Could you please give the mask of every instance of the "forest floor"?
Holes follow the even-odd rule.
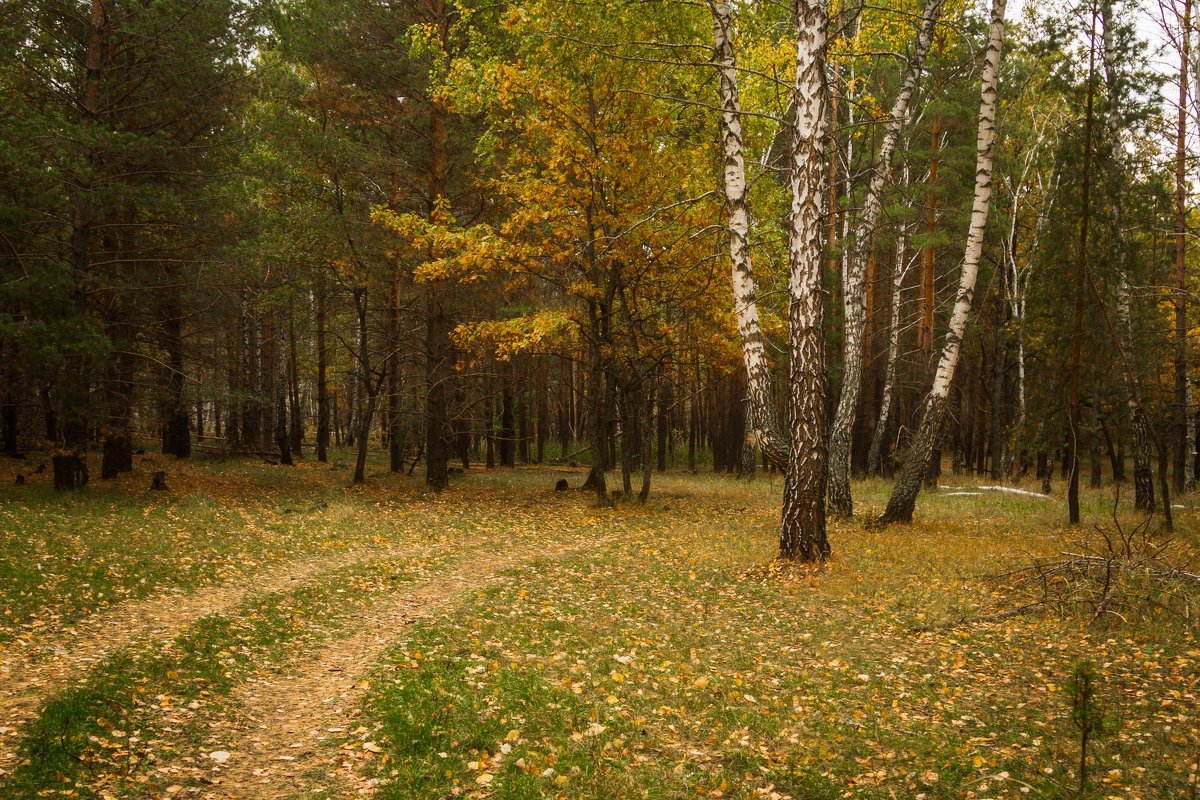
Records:
[[[292,469],[249,461],[139,457],[134,474],[57,496],[32,461],[0,460],[0,798],[657,798],[1062,798],[1078,796],[1080,733],[1072,718],[1073,671],[1093,663],[1103,725],[1088,748],[1088,797],[1195,798],[1200,744],[1200,669],[1196,593],[1179,583],[1089,574],[1019,586],[1012,570],[1065,553],[1102,556],[1114,542],[1126,562],[1168,540],[1125,508],[1114,514],[1112,488],[1085,492],[1085,526],[1068,530],[1061,497],[985,490],[992,481],[946,475],[941,489],[921,495],[916,524],[874,531],[863,521],[883,507],[889,486],[880,480],[854,484],[859,518],[829,525],[834,557],[822,569],[784,568],[773,561],[782,482],[778,475],[745,480],[672,471],[655,477],[651,500],[598,508],[589,492],[553,492],[558,477],[580,484],[581,470],[474,470],[441,496],[425,493],[418,476],[389,475],[373,463],[367,486],[350,488],[348,470],[306,462]],[[1158,562],[1185,565],[1200,543],[1200,497],[1177,499],[1175,544]],[[165,469],[170,492],[149,492],[149,473]]]

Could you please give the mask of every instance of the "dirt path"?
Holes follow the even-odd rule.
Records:
[[[206,615],[230,609],[250,595],[285,592],[318,575],[367,560],[393,557],[421,549],[395,547],[381,550],[362,548],[307,557],[271,567],[265,574],[258,574],[190,592],[169,591],[115,605],[80,621],[71,628],[26,641],[15,641],[0,657],[0,775],[14,757],[11,749],[20,728],[34,718],[41,703],[85,673],[91,666],[139,638],[163,639],[173,636]]]
[[[344,773],[336,777],[340,753],[326,741],[345,736],[352,726],[350,720],[366,690],[362,678],[384,651],[401,641],[404,626],[449,607],[467,591],[479,589],[499,579],[499,572],[539,558],[557,558],[601,543],[594,540],[584,543],[515,547],[499,552],[476,552],[452,564],[445,573],[377,605],[361,619],[361,631],[335,642],[279,675],[263,675],[251,680],[237,690],[232,698],[241,716],[218,722],[198,761],[205,763],[204,769],[180,770],[213,784],[200,796],[214,800],[275,800],[292,797],[310,788],[314,778],[324,784],[338,784],[353,792],[353,776]],[[219,764],[208,755],[214,752],[229,757]]]

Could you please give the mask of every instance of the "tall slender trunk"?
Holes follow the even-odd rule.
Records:
[[[584,487],[595,491],[598,504],[608,504],[608,497],[605,471],[608,466],[607,433],[605,422],[607,417],[606,406],[606,384],[602,353],[602,326],[598,304],[594,301],[589,301],[588,305],[591,334],[589,338],[590,351],[588,400],[590,405],[592,449],[592,464]]]
[[[1093,0],[1091,12],[1091,27],[1089,43],[1089,63],[1084,126],[1084,152],[1082,177],[1080,187],[1081,210],[1079,224],[1079,241],[1076,265],[1076,277],[1073,330],[1071,347],[1069,400],[1070,424],[1067,459],[1069,468],[1068,503],[1069,523],[1075,525],[1080,524],[1079,490],[1079,456],[1080,438],[1083,434],[1081,399],[1083,319],[1088,268],[1088,239],[1090,219],[1092,154],[1095,84],[1096,28],[1098,14],[1097,1]]]
[[[1186,283],[1187,225],[1187,115],[1191,74],[1190,52],[1192,0],[1184,0],[1184,9],[1180,24],[1180,61],[1176,140],[1175,179],[1175,287],[1174,310],[1175,334],[1175,429],[1174,493],[1178,495],[1183,493],[1188,484],[1189,466],[1194,447],[1188,436],[1187,359],[1187,326],[1186,319],[1187,297]]]
[[[916,90],[933,35],[943,0],[927,0],[913,51],[909,59],[901,86],[889,114],[854,239],[853,250],[843,277],[843,297],[845,320],[843,342],[843,380],[839,401],[830,431],[829,456],[829,508],[834,515],[852,517],[853,509],[850,481],[851,435],[860,399],[864,356],[864,336],[867,322],[866,301],[867,270],[874,243],[874,236],[883,208],[883,192],[891,174],[892,159],[903,126],[908,118],[910,101]]]
[[[825,61],[828,19],[825,0],[799,0],[796,11],[797,23],[796,71],[794,89],[795,116],[792,120],[789,184],[791,203],[789,226],[789,408],[790,454],[785,482],[780,539],[780,557],[821,562],[831,553],[826,531],[825,500],[828,471],[824,307],[822,280],[822,221],[826,178],[827,92]]]
[[[657,459],[656,470],[663,473],[667,467],[667,454],[669,439],[672,407],[674,403],[673,388],[669,375],[662,375],[660,382],[662,387],[657,397],[657,411],[656,430],[657,442],[656,453]]]
[[[748,381],[747,391],[753,420],[752,431],[753,441],[771,460],[782,468],[787,464],[787,442],[782,433],[776,416],[770,369],[757,307],[755,280],[752,267],[747,192],[735,53],[732,40],[732,23],[729,2],[717,0],[710,5],[714,22],[715,56],[718,69],[721,111],[719,128],[723,155],[723,189],[726,198],[734,303]]]
[[[998,92],[998,74],[1004,35],[1005,0],[993,0],[988,40],[981,80],[981,96],[977,140],[976,182],[969,229],[956,300],[949,327],[931,390],[925,402],[919,429],[906,454],[903,468],[879,524],[911,521],[916,499],[940,434],[950,388],[959,359],[967,322],[972,305],[992,191],[993,150]]]
[[[55,490],[72,490],[84,487],[88,480],[87,449],[89,398],[90,387],[83,353],[69,353],[62,380],[60,414],[61,435],[54,437],[59,446],[51,457]],[[80,185],[74,189],[70,243],[70,257],[75,285],[74,289],[75,313],[86,314],[88,305],[86,288],[90,273],[94,209],[91,194],[91,178],[80,177]],[[83,126],[90,127],[97,125],[101,114],[99,88],[105,57],[107,18],[103,0],[91,0],[80,107]],[[94,172],[96,158],[89,154],[89,172]]]
[[[261,312],[261,339],[260,360],[257,366],[260,379],[259,389],[260,411],[262,417],[260,446],[265,450],[270,448],[273,443],[275,432],[276,369],[277,335],[275,328],[276,308],[270,307]]]
[[[291,432],[289,428],[287,411],[288,407],[287,397],[289,390],[288,369],[289,357],[283,348],[276,348],[277,358],[277,363],[270,365],[270,369],[277,372],[275,399],[275,429],[273,433],[275,441],[279,454],[279,460],[282,465],[294,465],[292,454],[292,441]],[[289,327],[291,322],[289,313]]]
[[[387,320],[388,330],[388,358],[387,363],[388,377],[387,392],[388,398],[387,421],[387,429],[389,460],[389,470],[394,473],[404,472],[405,462],[403,448],[402,418],[401,414],[402,364],[399,353],[401,345],[400,322],[401,285],[398,277],[392,278]]]
[[[167,278],[169,285],[166,300],[161,310],[160,325],[160,343],[167,355],[165,367],[162,371],[162,402],[161,407],[162,453],[179,457],[188,457],[191,453],[189,404],[184,399],[184,362],[182,332],[182,305],[177,278],[169,274]]]
[[[1106,116],[1107,139],[1110,147],[1114,173],[1121,182],[1108,193],[1113,206],[1113,225],[1116,230],[1123,230],[1123,215],[1124,151],[1121,134],[1120,101],[1123,96],[1119,82],[1119,75],[1112,60],[1114,21],[1112,0],[1104,0],[1100,6],[1104,36],[1103,63],[1109,100]],[[1134,458],[1134,483],[1135,507],[1151,513],[1155,507],[1151,439],[1139,397],[1138,387],[1132,370],[1127,370],[1125,379],[1126,405],[1129,416]],[[1119,337],[1125,360],[1133,352],[1133,325],[1131,307],[1132,289],[1127,252],[1122,246],[1117,252],[1119,277],[1116,296]]]
[[[316,455],[318,462],[324,463],[328,462],[328,451],[330,440],[330,401],[327,374],[328,367],[327,328],[327,287],[324,273],[322,269],[316,283],[315,312],[317,375],[316,397],[317,401]]]
[[[505,361],[502,370],[501,410],[501,422],[499,438],[499,451],[500,465],[506,467],[514,467],[516,462],[515,447],[516,434],[514,405],[515,407],[515,385],[514,366],[511,360]]]
[[[535,388],[535,407],[536,419],[534,425],[534,429],[536,444],[536,463],[541,464],[545,463],[545,446],[550,434],[549,387],[549,381],[548,366],[544,359],[539,359],[537,370],[538,379]]]
[[[640,445],[641,455],[642,480],[638,495],[639,502],[645,503],[649,496],[652,477],[651,458],[653,438],[653,413],[656,393],[654,387],[654,382],[651,378],[648,387],[644,393],[643,403],[639,412],[641,418],[640,427],[642,434]]]
[[[426,306],[426,486],[434,491],[441,491],[448,487],[448,466],[452,448],[452,432],[449,410],[449,384],[453,377],[453,357],[450,335],[453,326],[444,295],[447,288],[432,282],[427,289]],[[430,220],[448,222],[438,217],[450,216],[443,206],[447,201],[445,182],[448,169],[448,140],[445,125],[446,111],[440,100],[434,98],[430,106],[428,195]],[[443,50],[447,50],[449,21],[445,0],[434,0],[432,11]]]
[[[867,475],[872,476],[880,474],[883,448],[892,406],[898,360],[901,327],[902,291],[904,280],[908,270],[906,259],[907,233],[907,226],[901,222],[897,235],[896,252],[892,282],[892,292],[890,308],[887,360],[884,384],[878,420],[873,435],[868,456]],[[909,172],[905,167],[905,184]]]
[[[292,307],[289,303],[288,322],[289,351],[287,363],[287,375],[289,399],[289,428],[290,450],[297,457],[301,456],[304,434],[304,426],[298,362],[298,346],[295,322],[295,315]]]
[[[360,393],[360,403],[365,403],[365,408],[359,408],[357,439],[357,457],[352,482],[357,485],[365,482],[365,469],[368,451],[371,423],[375,410],[379,384],[372,382],[373,375],[367,329],[368,317],[368,291],[365,285],[354,286],[353,295],[358,327],[358,341],[357,364],[358,378],[356,382]]]

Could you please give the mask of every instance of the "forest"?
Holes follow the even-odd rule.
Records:
[[[367,453],[382,447],[394,472],[421,469],[431,490],[450,486],[450,465],[583,462],[594,466],[586,485],[606,498],[605,468],[620,468],[623,494],[649,492],[652,471],[675,467],[735,472],[800,469],[807,495],[825,493],[831,513],[853,515],[850,475],[905,475],[885,518],[910,519],[918,483],[947,468],[1003,480],[1064,478],[1075,522],[1079,478],[1133,480],[1138,508],[1169,510],[1197,474],[1188,267],[1196,104],[1191,92],[1190,7],[1145,10],[1114,2],[1026,8],[1023,17],[942,2],[820,8],[810,54],[797,52],[794,13],[780,4],[574,3],[120,3],[91,3],[8,3],[4,18],[3,111],[3,449],[12,456],[37,443],[52,446],[54,485],[66,490],[131,470],[134,438],[153,435],[164,454],[256,453],[285,463],[357,446],[353,481],[363,482]],[[798,500],[815,531],[818,499]]]
[[[1195,797],[1200,782],[1198,606],[1199,264],[1200,43],[1192,0],[986,0],[185,0],[0,0],[0,685],[0,797],[770,797]]]

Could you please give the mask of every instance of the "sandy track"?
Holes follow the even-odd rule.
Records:
[[[177,634],[204,616],[233,608],[249,595],[285,592],[314,577],[360,562],[396,556],[405,551],[395,548],[374,550],[363,548],[302,558],[272,567],[269,571],[190,592],[169,591],[115,605],[91,615],[70,628],[30,640],[13,642],[0,656],[0,727],[4,735],[0,740],[0,775],[15,759],[13,748],[21,728],[36,717],[39,708],[46,699],[70,685],[93,665],[138,639],[164,639]]]
[[[212,766],[205,771],[205,782],[213,782],[201,796],[215,800],[277,800],[291,797],[310,789],[314,780],[355,792],[352,776],[336,775],[340,753],[329,742],[352,727],[351,719],[366,690],[362,679],[387,649],[404,640],[403,627],[451,606],[468,591],[477,590],[499,579],[499,572],[541,558],[557,558],[601,543],[594,542],[516,547],[500,552],[475,552],[452,564],[445,573],[376,605],[360,619],[361,629],[347,638],[337,640],[278,675],[261,675],[245,683],[232,695],[237,711],[227,719],[218,721],[200,759]],[[218,766],[206,753],[229,752],[229,759]]]

